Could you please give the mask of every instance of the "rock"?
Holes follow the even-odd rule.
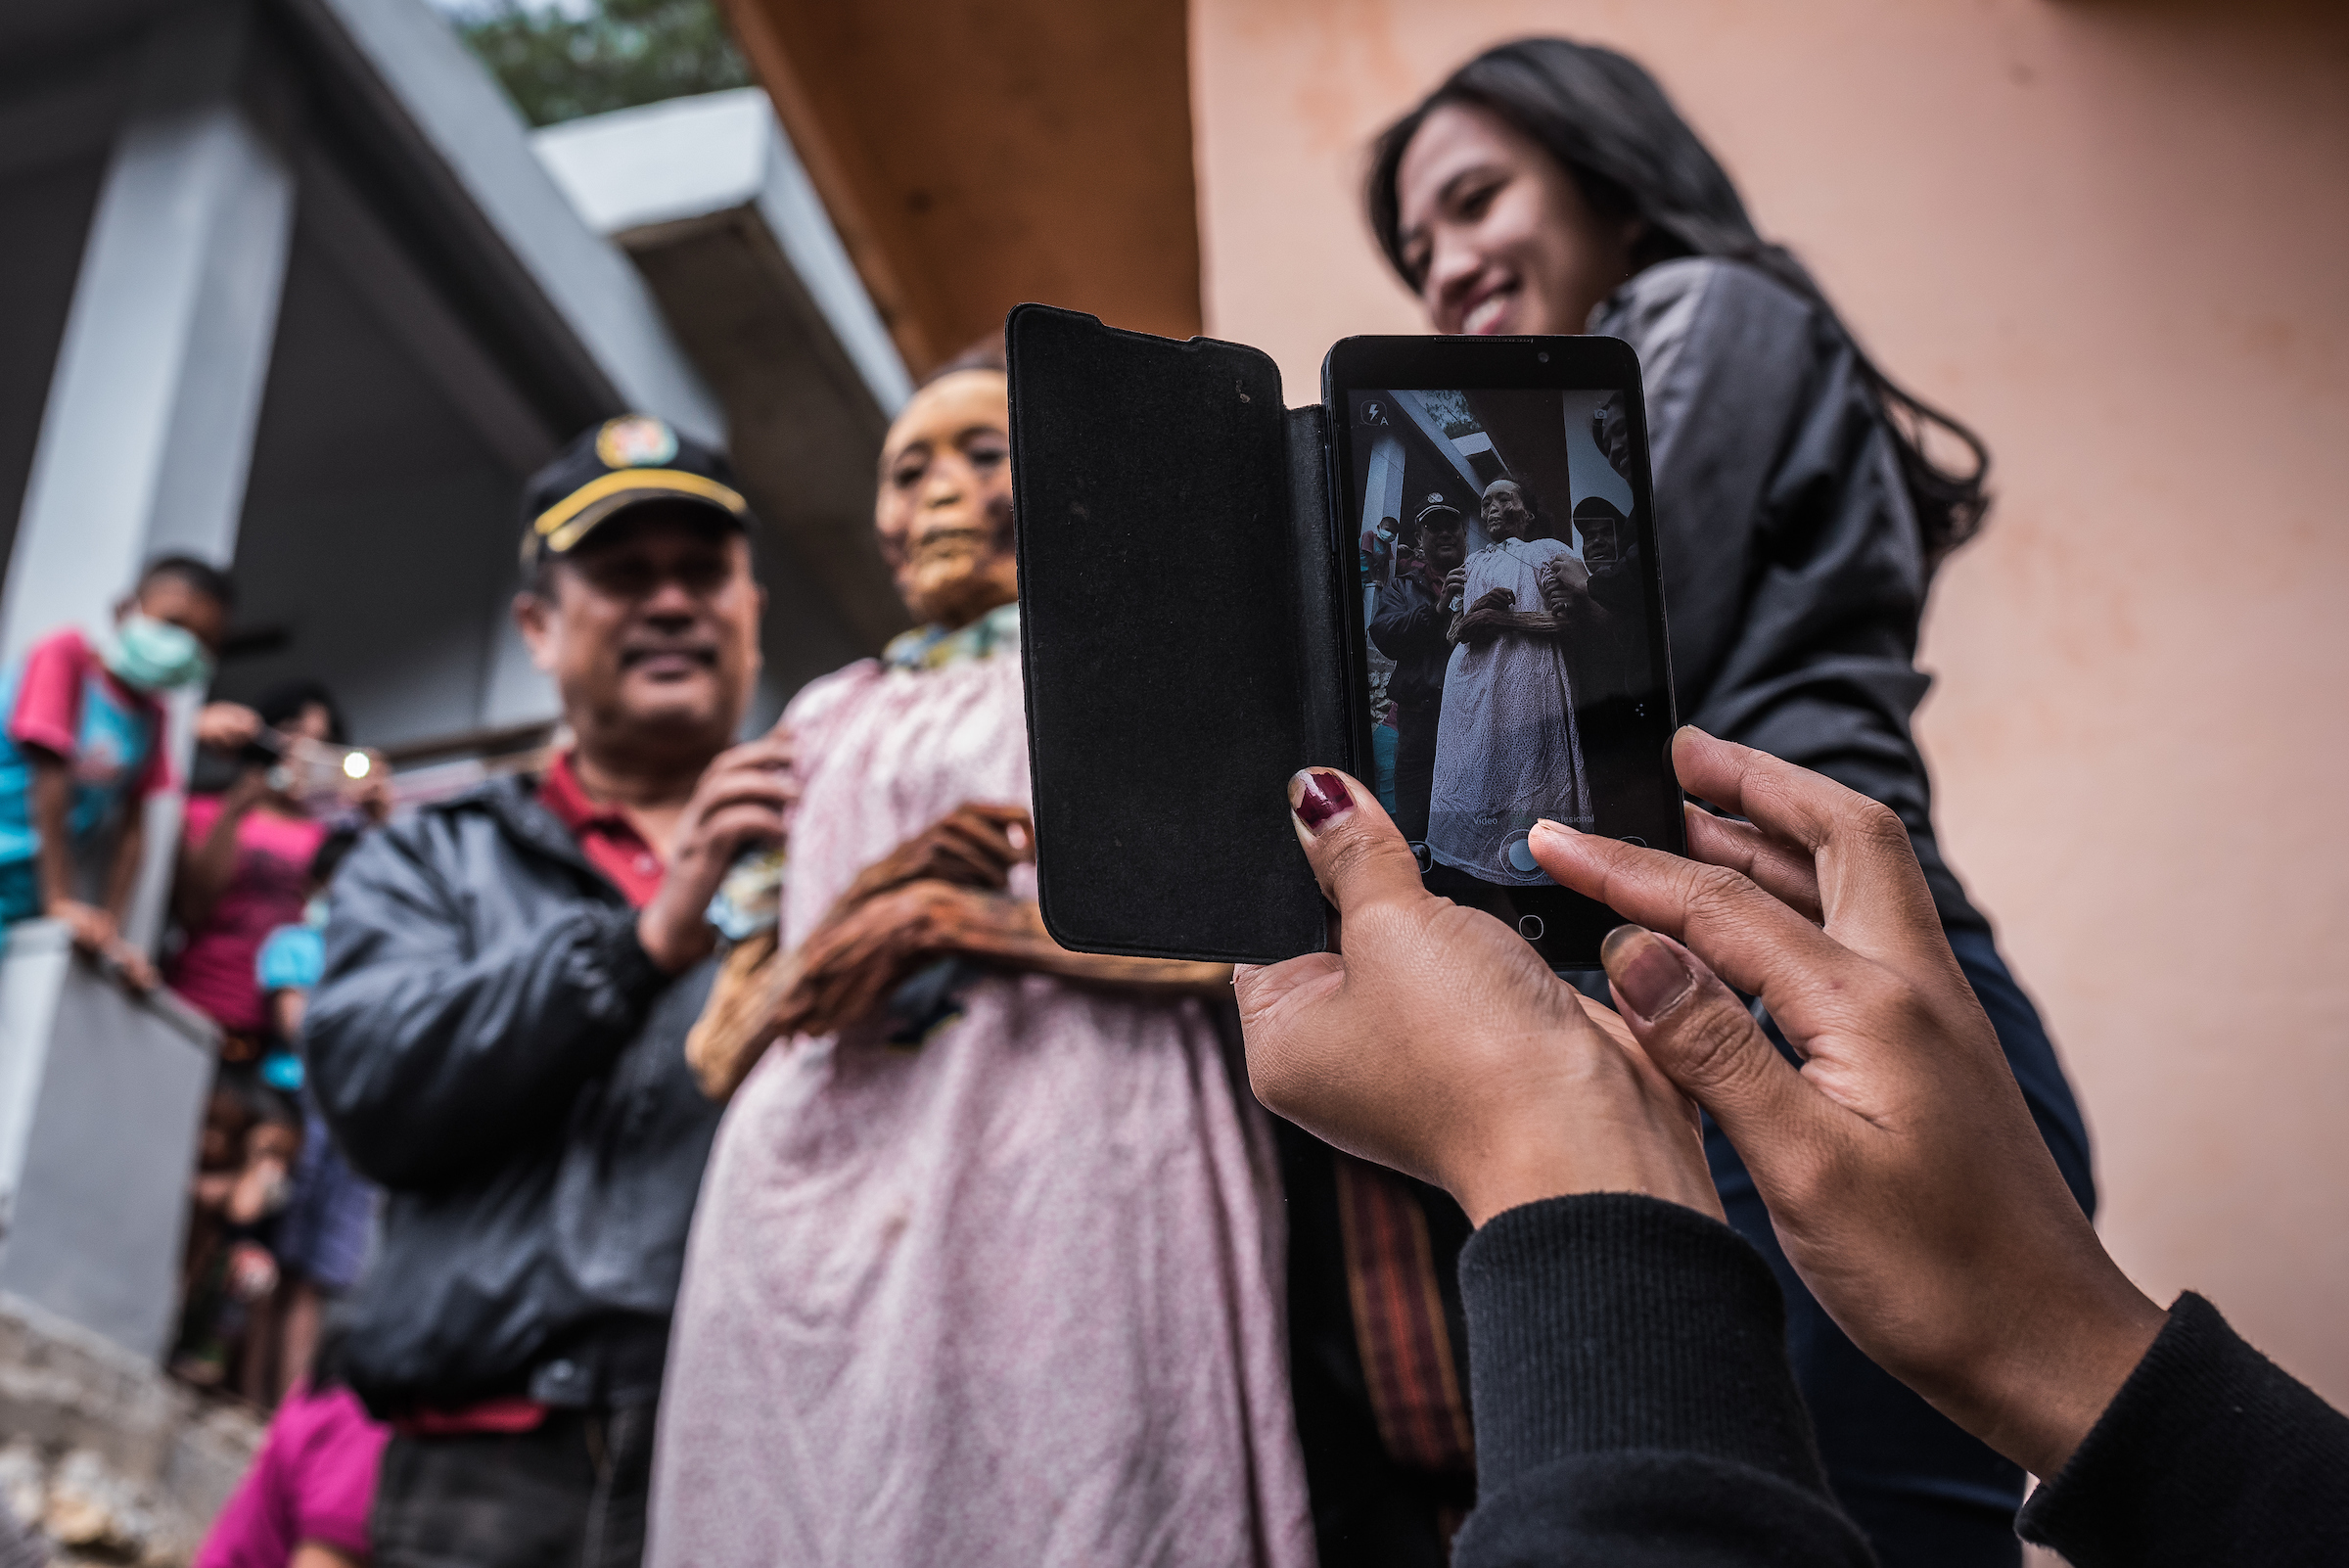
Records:
[[[42,1527],[55,1543],[69,1548],[124,1557],[141,1556],[156,1526],[137,1488],[109,1469],[98,1455],[84,1449],[69,1453],[51,1477]]]
[[[46,1511],[48,1490],[45,1464],[39,1452],[29,1441],[19,1439],[0,1448],[0,1505],[7,1509],[15,1521],[27,1524],[40,1520]]]

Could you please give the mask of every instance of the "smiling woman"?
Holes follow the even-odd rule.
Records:
[[[1928,683],[1911,662],[1932,571],[1980,525],[1988,455],[1971,432],[1898,387],[1873,364],[1793,254],[1761,237],[1726,172],[1641,66],[1609,50],[1548,37],[1506,44],[1471,60],[1377,141],[1367,198],[1373,231],[1438,332],[1610,335],[1630,342],[1641,359],[1654,477],[1654,504],[1679,712],[1697,726],[1814,768],[1894,808],[1908,831],[1954,950],[1990,1016],[2041,1131],[2082,1207],[2094,1210],[2086,1132],[2051,1044],[1934,836],[1928,781],[1909,721]],[[1708,1145],[1731,1223],[1777,1264],[1788,1296],[1790,1344],[1835,1488],[1889,1565],[2017,1563],[2011,1521],[2024,1477],[1862,1358],[1783,1265],[1768,1213],[1733,1149],[1717,1137]],[[1966,467],[1946,468],[1927,449],[1927,426],[1971,456]]]

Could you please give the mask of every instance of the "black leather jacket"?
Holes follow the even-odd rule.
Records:
[[[635,913],[523,780],[506,779],[422,809],[366,839],[335,882],[324,977],[311,999],[303,1033],[315,1092],[351,1165],[389,1189],[378,1254],[357,1298],[345,1355],[350,1382],[380,1416],[519,1393],[566,1407],[617,1407],[655,1399],[691,1214],[720,1111],[696,1088],[682,1045],[710,989],[711,961],[671,981],[652,964],[635,938]]]
[[[1817,307],[1751,265],[1717,258],[1690,256],[1651,266],[1627,283],[1595,311],[1588,330],[1628,340],[1641,357],[1654,481],[1654,502],[1681,719],[1818,771],[1894,807],[1908,827],[1945,926],[1986,927],[1938,849],[1931,820],[1929,780],[1910,725],[1930,679],[1913,665],[1927,585],[1923,541],[1895,459],[1891,432],[1866,395],[1852,347]]]
[[[1451,616],[1438,595],[1414,578],[1400,576],[1392,585],[1382,589],[1368,635],[1381,652],[1397,663],[1387,689],[1391,698],[1407,710],[1424,710],[1440,705],[1451,644],[1447,637]]]

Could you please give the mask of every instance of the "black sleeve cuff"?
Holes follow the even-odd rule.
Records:
[[[2033,1494],[2017,1520],[2023,1539],[2052,1547],[2078,1568],[2129,1565],[2349,1563],[2349,1416],[2344,1416],[2243,1341],[2209,1302],[2190,1292],[2179,1297],[2162,1331],[2060,1473]]]
[[[608,925],[589,942],[606,988],[622,1015],[618,1020],[634,1026],[659,992],[673,978],[660,968],[640,944],[636,910],[611,911]]]
[[[1498,1494],[1518,1476],[1573,1455],[1626,1450],[1689,1453],[1748,1466],[1824,1497],[1825,1480],[1787,1357],[1781,1293],[1762,1257],[1726,1225],[1672,1202],[1632,1194],[1586,1194],[1530,1204],[1495,1217],[1466,1244],[1459,1275],[1471,1341],[1471,1396],[1481,1494]]]

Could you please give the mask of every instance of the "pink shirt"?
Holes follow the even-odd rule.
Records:
[[[186,945],[170,963],[166,978],[173,991],[227,1031],[248,1034],[266,1033],[270,1021],[267,1003],[257,985],[255,965],[260,946],[272,930],[302,919],[308,866],[328,832],[324,824],[256,808],[247,813],[237,826],[237,853],[231,881],[203,925],[189,932]],[[201,844],[218,820],[224,804],[219,796],[198,796],[188,800],[183,832],[190,846]]]
[[[311,1541],[362,1561],[372,1555],[367,1526],[381,1456],[390,1433],[369,1419],[358,1398],[345,1387],[313,1396],[305,1383],[298,1385],[281,1404],[250,1469],[219,1514],[195,1560],[195,1568],[286,1568],[299,1545]]]
[[[82,706],[86,681],[99,680],[123,709],[146,715],[151,723],[148,751],[135,776],[127,781],[129,798],[140,801],[174,782],[164,741],[163,707],[153,696],[131,690],[106,669],[83,632],[69,628],[46,636],[27,652],[14,709],[7,717],[7,735],[14,741],[32,744],[73,764],[78,779],[105,783],[109,759],[81,755]]]

